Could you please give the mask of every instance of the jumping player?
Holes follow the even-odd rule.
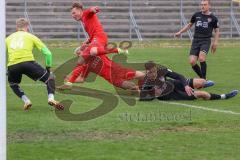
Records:
[[[83,51],[79,57],[78,65],[82,65],[91,56],[95,56],[102,55],[110,53],[128,53],[128,51],[127,50],[123,50],[119,48],[107,49],[108,38],[106,33],[105,33],[103,28],[96,14],[100,11],[99,7],[95,6],[84,10],[82,4],[78,2],[74,2],[72,6],[71,13],[72,17],[77,21],[81,21],[83,24],[85,29],[89,36],[89,39],[84,42],[81,48]]]
[[[100,55],[102,56],[93,56],[89,57],[88,61],[89,62],[83,65],[79,65],[75,68],[73,72],[68,78],[66,83],[62,86],[58,87],[60,89],[69,89],[72,87],[72,83],[76,82],[76,79],[80,77],[80,81],[83,82],[90,72],[96,73],[98,75],[102,77],[110,83],[117,87],[128,90],[139,90],[138,85],[130,81],[134,79],[143,80],[145,73],[140,71],[136,71],[132,69],[126,68],[114,62],[104,55]],[[81,52],[79,49],[77,52]]]

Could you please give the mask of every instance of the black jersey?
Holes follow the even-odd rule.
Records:
[[[163,96],[168,94],[174,90],[174,86],[173,82],[167,79],[166,77],[177,80],[184,86],[188,85],[187,84],[187,79],[183,76],[175,72],[174,72],[167,68],[163,66],[159,66],[157,72],[157,76],[155,79],[151,79],[146,75],[144,79],[144,83],[142,87],[141,86],[140,100],[151,100],[155,98],[155,89],[157,88],[161,91],[161,95],[159,96]]]
[[[206,15],[201,12],[196,12],[192,17],[190,23],[195,24],[195,29],[194,38],[210,38],[212,37],[212,33],[213,29],[218,28],[219,28],[218,20],[216,16],[214,16],[212,12],[210,15]]]

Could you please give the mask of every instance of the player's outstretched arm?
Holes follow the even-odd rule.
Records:
[[[180,37],[181,34],[185,32],[192,27],[192,25],[194,24],[190,23],[185,26],[179,31],[174,34],[174,37]]]
[[[93,6],[95,7],[91,7],[90,10],[91,12],[96,14],[96,13],[100,12],[100,10],[98,6]]]

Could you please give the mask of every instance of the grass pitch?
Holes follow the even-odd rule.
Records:
[[[122,160],[131,159],[146,160],[163,159],[167,160],[174,159],[182,160],[189,159],[196,159],[207,160],[212,159],[221,160],[230,160],[239,159],[240,141],[240,100],[239,96],[229,100],[215,101],[205,101],[201,100],[191,101],[181,101],[170,103],[164,103],[157,100],[150,102],[139,102],[134,106],[129,106],[120,98],[117,106],[114,110],[107,114],[98,118],[84,122],[74,121],[63,121],[57,118],[53,109],[47,105],[47,97],[45,87],[39,82],[33,82],[24,76],[21,86],[32,101],[33,105],[32,109],[26,113],[22,109],[23,104],[11,91],[7,86],[7,97],[8,153],[8,159],[21,160],[40,160],[44,159],[51,160],[96,160]],[[153,60],[168,67],[173,70],[181,73],[187,77],[196,77],[188,63],[189,42],[171,41],[157,41],[155,42],[134,43],[128,56],[128,62],[134,63],[136,62],[140,63],[149,60]],[[208,79],[215,81],[216,85],[205,90],[218,93],[224,93],[234,89],[240,89],[239,42],[226,42],[220,44],[216,54],[210,54],[207,56],[208,72]],[[72,95],[65,95],[57,93],[55,98],[59,100],[70,99],[74,101],[70,109],[72,113],[77,114],[93,109],[101,103],[101,100],[87,97]],[[77,44],[76,42],[47,42],[54,55],[54,69],[58,66],[74,56],[72,53]],[[94,82],[82,85],[88,87],[106,91],[115,94],[114,88],[100,77]],[[42,55],[37,53],[35,56],[38,61],[44,64],[44,60]]]

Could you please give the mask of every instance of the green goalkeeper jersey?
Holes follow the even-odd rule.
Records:
[[[32,61],[34,61],[35,60],[32,52],[34,47],[35,47],[45,55],[46,66],[49,67],[53,66],[52,65],[52,54],[42,41],[37,37],[30,33],[22,31],[18,31],[14,33],[13,33],[6,38],[6,47],[8,55],[8,66],[9,66],[23,62]]]

